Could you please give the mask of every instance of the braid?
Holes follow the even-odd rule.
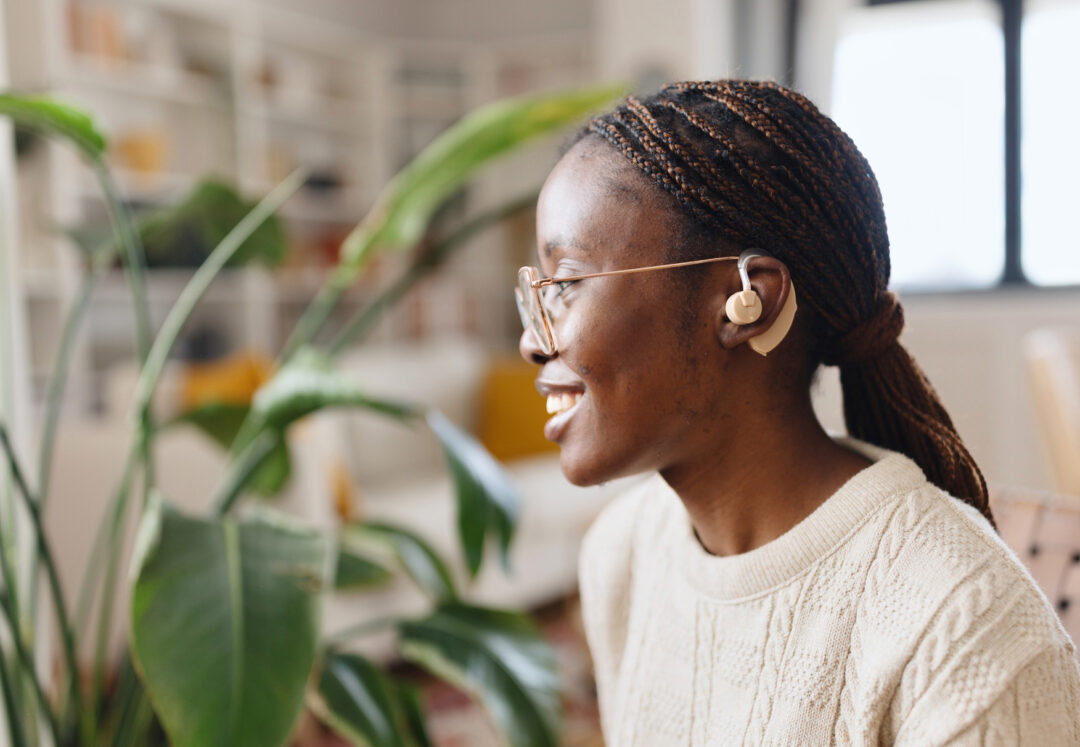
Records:
[[[730,81],[671,83],[643,101],[632,97],[614,111],[592,121],[586,131],[602,137],[676,200],[699,224],[744,247],[763,247],[786,263],[807,309],[811,365],[840,365],[846,427],[854,437],[907,454],[917,462],[931,482],[976,507],[994,525],[984,477],[959,436],[945,408],[927,378],[897,338],[903,326],[903,308],[887,288],[890,271],[889,246],[880,190],[870,167],[851,139],[802,95],[772,82]]]

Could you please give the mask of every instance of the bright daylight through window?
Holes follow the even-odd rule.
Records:
[[[904,3],[858,9],[847,18],[839,40],[835,60],[832,115],[858,145],[876,173],[882,190],[892,249],[892,286],[900,288],[939,289],[997,285],[1004,267],[1004,71],[1003,38],[996,2],[942,2],[938,3]],[[1059,106],[1063,89],[1045,105]]]
[[[1022,93],[1023,97],[1022,144],[1023,163],[1022,220],[1022,266],[1027,277],[1034,283],[1050,285],[1080,284],[1080,233],[1076,225],[1076,215],[1080,207],[1080,143],[1076,136],[1080,114],[1077,75],[1080,70],[1080,46],[1076,43],[1080,28],[1080,2],[1031,3],[1026,6],[1022,35]]]

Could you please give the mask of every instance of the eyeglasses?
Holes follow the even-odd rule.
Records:
[[[562,277],[541,277],[539,269],[531,266],[521,267],[518,272],[518,284],[515,290],[515,298],[523,326],[526,331],[532,331],[544,355],[549,356],[556,354],[558,348],[549,311],[540,292],[542,288],[557,284],[599,277],[636,273],[723,261],[737,261],[739,257],[714,257],[704,259],[653,266]]]

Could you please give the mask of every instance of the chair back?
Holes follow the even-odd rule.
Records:
[[[1040,432],[1050,458],[1056,491],[1080,497],[1080,327],[1070,328],[1043,328],[1032,331],[1023,338],[1022,347]]]
[[[990,505],[1002,538],[1027,568],[1038,585],[1057,610],[1065,628],[1075,642],[1080,642],[1080,497],[1061,495],[1029,489],[998,486],[991,486]]]

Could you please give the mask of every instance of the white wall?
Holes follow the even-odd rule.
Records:
[[[668,0],[662,3],[651,0],[596,0],[596,41],[601,74],[605,77],[633,81],[645,88],[654,88],[660,83],[673,80],[721,77],[732,74],[734,66],[734,0]]]
[[[907,295],[902,298],[908,323],[900,339],[923,369],[942,398],[960,434],[989,481],[1052,490],[1050,463],[1035,418],[1035,412],[1021,353],[1021,340],[1026,333],[1043,326],[1080,326],[1080,291],[1030,290],[1001,291],[955,295]],[[823,423],[830,429],[843,430],[837,368],[823,371],[815,403]]]

